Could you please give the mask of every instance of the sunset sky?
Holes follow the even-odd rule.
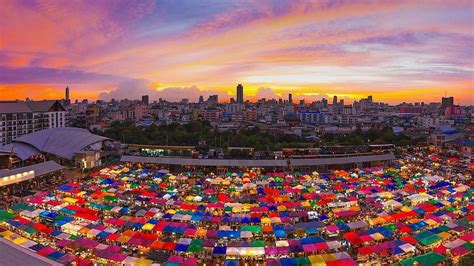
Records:
[[[247,98],[287,98],[287,93],[293,93],[294,98],[312,100],[335,95],[355,100],[373,94],[374,100],[392,103],[422,101],[438,101],[446,93],[456,98],[456,103],[474,104],[474,1],[321,1],[209,0],[115,1],[66,1],[0,0],[0,100],[29,98],[38,99],[63,98],[64,88],[69,84],[72,99],[124,98],[137,99],[146,93],[154,100],[161,97],[173,100],[185,98],[195,101],[199,95],[219,94],[221,100],[235,96],[235,85],[242,82]]]

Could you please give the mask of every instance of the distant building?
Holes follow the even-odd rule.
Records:
[[[333,99],[333,104],[334,106],[337,105],[338,101],[337,96],[334,96]]]
[[[149,105],[149,96],[147,95],[143,95],[142,98],[142,103],[146,105]]]
[[[292,94],[290,94],[292,93],[288,94],[288,100],[289,104],[293,104]]]
[[[71,101],[70,103],[70,90],[68,86],[67,86],[65,90],[65,100],[64,104],[66,105],[70,105]]]
[[[445,115],[448,116],[457,116],[462,114],[462,112],[461,108],[457,105],[450,105],[445,108]]]
[[[242,84],[238,84],[237,87],[237,103],[242,103],[240,104],[244,103],[244,99],[243,86]]]
[[[47,101],[29,101],[25,102],[21,101],[0,101],[0,144],[4,145],[10,143],[15,139],[23,135],[45,129],[62,127],[66,127],[66,110],[59,100],[49,100]]]
[[[323,114],[319,111],[303,110],[298,110],[296,115],[301,123],[306,124],[317,124],[324,123],[324,118]]]
[[[218,103],[218,95],[210,95],[208,98],[208,102],[213,103]]]
[[[123,108],[121,111],[121,115],[123,120],[139,120],[143,118],[144,116],[148,114],[148,110],[146,105],[138,104],[137,105],[133,105],[128,107]]]
[[[412,106],[401,106],[399,110],[400,113],[405,114],[421,114],[423,112],[423,108],[422,107]]]
[[[204,110],[202,114],[204,120],[213,121],[211,122],[218,121],[222,118],[222,111],[220,110],[215,109],[212,109],[208,110]]]
[[[454,105],[454,97],[442,97],[441,106],[442,109],[445,109],[446,107]]]

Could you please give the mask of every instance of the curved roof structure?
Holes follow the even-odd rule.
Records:
[[[22,160],[25,156],[38,154],[36,151],[48,153],[68,159],[72,159],[75,153],[81,152],[86,147],[109,139],[104,137],[90,133],[88,130],[80,128],[64,127],[66,128],[56,128],[46,129],[22,136],[14,140],[14,142],[1,148],[3,150],[13,150]]]
[[[40,151],[34,147],[25,143],[11,143],[1,147],[0,148],[0,152],[8,153],[8,154],[12,153],[14,154],[22,160],[26,160],[32,156],[37,155],[41,153],[41,151]]]

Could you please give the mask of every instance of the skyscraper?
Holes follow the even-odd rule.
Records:
[[[237,103],[241,103],[240,104],[244,103],[243,94],[243,86],[242,84],[238,84],[237,87]]]
[[[292,94],[290,94],[292,93],[288,94],[288,101],[291,105],[293,103]]]
[[[441,105],[442,109],[446,109],[444,108],[454,105],[454,97],[442,97]]]
[[[146,105],[150,104],[149,103],[149,96],[147,95],[143,95],[142,98],[142,102]]]
[[[67,86],[65,90],[65,105],[69,105],[70,103],[69,87]]]
[[[333,105],[337,105],[338,101],[337,103],[337,97],[336,94],[333,98]]]

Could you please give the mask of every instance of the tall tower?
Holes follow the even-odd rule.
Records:
[[[243,104],[244,103],[243,94],[243,86],[242,84],[238,84],[237,87],[237,103]]]
[[[65,101],[66,105],[69,105],[70,103],[70,93],[68,85],[65,90]]]
[[[336,94],[333,98],[333,105],[337,105],[338,101],[337,103],[337,97]]]
[[[289,104],[292,104],[293,103],[292,94],[290,94],[292,93],[288,94],[288,100]]]

